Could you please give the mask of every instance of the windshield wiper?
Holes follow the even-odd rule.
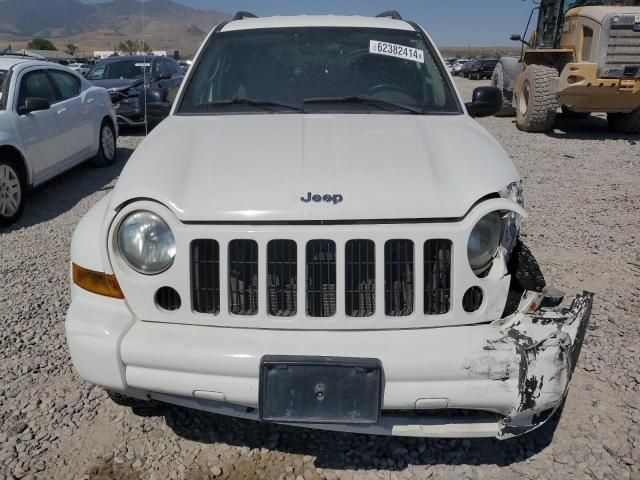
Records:
[[[383,108],[386,107],[391,107],[414,114],[423,114],[424,110],[419,108],[393,102],[369,96],[363,96],[324,97],[310,98],[304,100],[302,104],[319,104],[342,103],[353,103],[370,104],[384,110],[389,111],[389,108]]]
[[[302,112],[306,111],[301,107],[284,103],[266,100],[260,100],[245,98],[231,98],[233,99],[222,100],[218,100],[206,103],[196,105],[197,110],[209,110],[218,107],[241,105],[253,106],[273,112],[278,110],[270,107],[284,108],[295,111]]]

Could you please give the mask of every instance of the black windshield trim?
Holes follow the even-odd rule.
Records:
[[[427,111],[422,115],[426,116],[439,115],[464,115],[465,111],[462,107],[458,93],[449,73],[445,69],[440,56],[435,49],[433,44],[419,25],[411,21],[406,21],[421,38],[433,59],[443,81],[449,89],[450,92],[457,109],[456,111],[436,112]],[[207,112],[206,114],[189,112],[182,112],[184,101],[189,85],[205,56],[205,54],[214,40],[217,36],[237,33],[239,31],[221,32],[231,21],[223,21],[214,30],[196,58],[195,62],[189,70],[188,76],[184,78],[180,97],[174,111],[174,116],[191,116],[218,115],[221,113],[215,112]],[[348,30],[353,27],[318,26],[313,29],[341,29]],[[249,31],[265,31],[274,30],[274,28],[263,27],[265,28],[253,28]],[[288,26],[281,28],[292,29],[305,29],[309,27],[301,26]],[[411,30],[402,30],[391,28],[380,28],[380,30],[400,31],[409,32]],[[342,112],[326,112],[326,114],[342,114]],[[404,112],[388,112],[392,114],[400,114]],[[356,112],[360,114],[365,114],[370,112]],[[288,112],[273,112],[279,114]],[[312,113],[323,114],[322,112],[314,112]]]

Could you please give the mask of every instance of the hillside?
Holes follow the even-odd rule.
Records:
[[[91,52],[95,50],[112,50],[120,41],[130,39],[141,40],[142,24],[140,14],[140,3],[136,0],[113,0],[106,3],[86,4],[76,0],[0,0],[0,49],[10,43],[16,48],[20,48],[33,37],[38,36],[49,38],[60,50],[68,41],[80,46],[80,52]],[[170,0],[146,0],[144,5],[145,13],[145,41],[154,49],[178,49],[187,54],[192,54],[212,27],[229,15],[218,11],[193,9]]]

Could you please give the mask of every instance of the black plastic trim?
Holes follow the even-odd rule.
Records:
[[[241,20],[247,18],[258,18],[257,15],[247,11],[239,11],[233,16],[232,21],[234,21]]]
[[[376,16],[376,18],[390,18],[396,20],[403,20],[401,15],[400,14],[397,10],[389,10],[381,13]]]

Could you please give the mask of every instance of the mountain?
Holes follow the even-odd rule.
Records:
[[[70,41],[89,53],[95,50],[113,50],[120,41],[127,39],[141,40],[142,32],[141,3],[137,0],[113,0],[101,3],[88,4],[77,0],[0,0],[0,50],[4,43],[12,43],[17,47],[37,36],[51,39],[60,48]],[[171,0],[145,0],[144,8],[145,41],[152,49],[180,50],[184,53],[191,54],[195,51],[205,35],[217,24],[230,15],[219,11],[194,9]]]

